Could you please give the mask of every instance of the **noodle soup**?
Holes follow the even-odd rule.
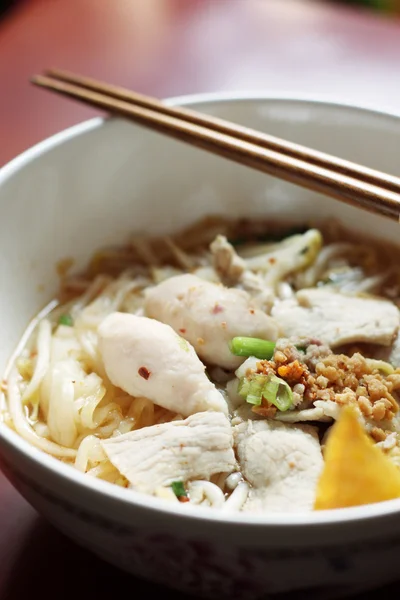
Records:
[[[220,510],[258,513],[299,512],[361,504],[400,496],[395,477],[400,464],[398,391],[400,387],[399,296],[398,252],[388,246],[354,238],[336,222],[290,226],[272,222],[209,218],[169,237],[153,238],[133,237],[126,246],[101,249],[96,253],[84,273],[63,275],[59,295],[36,320],[5,380],[6,403],[3,420],[30,443],[92,477],[176,503],[207,506]],[[361,426],[359,442],[372,445],[378,461],[395,470],[393,489],[364,497],[362,486],[352,491],[350,500],[339,497],[339,484],[330,473],[327,448],[345,409],[351,408]],[[328,503],[324,488],[333,489]],[[354,459],[354,472],[360,471],[360,464]],[[375,489],[381,489],[378,473]]]

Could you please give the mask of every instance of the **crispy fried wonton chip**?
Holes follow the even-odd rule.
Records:
[[[318,510],[342,508],[379,502],[400,497],[400,471],[374,442],[367,435],[359,421],[356,410],[348,406],[343,409],[328,438],[324,453],[325,465],[319,480],[314,508]]]

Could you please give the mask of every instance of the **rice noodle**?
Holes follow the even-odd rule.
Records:
[[[214,508],[221,508],[226,500],[221,489],[215,484],[205,480],[198,480],[190,482],[189,486],[189,494],[192,504],[205,504],[213,507]]]
[[[151,266],[157,265],[159,264],[157,255],[153,250],[150,243],[148,239],[139,236],[131,239],[131,245],[146,265]]]
[[[109,276],[103,275],[98,275],[93,281],[86,290],[84,294],[80,297],[78,301],[73,304],[70,312],[73,318],[75,318],[85,306],[95,298],[112,280]]]
[[[135,424],[135,428],[149,426],[153,424],[154,410],[154,403],[149,400],[145,398],[137,398],[133,400],[133,401],[127,413],[129,417],[133,418]]]
[[[211,482],[218,486],[222,491],[224,491],[226,486],[226,482],[228,474],[226,473],[221,473],[216,475],[211,478]]]
[[[303,272],[298,274],[297,283],[298,287],[311,287],[316,285],[316,284],[327,268],[329,261],[340,256],[348,254],[354,249],[354,245],[350,243],[335,243],[321,249],[314,263],[307,269]]]
[[[226,480],[226,485],[228,489],[233,490],[234,490],[243,479],[243,477],[240,472],[235,472],[231,474],[230,474]]]
[[[371,293],[380,288],[385,282],[391,274],[391,271],[387,271],[381,275],[377,275],[362,279],[361,281],[353,284],[346,284],[341,287],[342,291],[349,289],[354,292],[359,293]]]
[[[164,239],[166,244],[172,252],[179,266],[183,269],[187,271],[191,271],[195,265],[193,259],[189,255],[176,245],[170,237],[165,237]]]
[[[249,486],[247,482],[241,481],[235,488],[231,494],[226,500],[222,507],[222,510],[227,511],[237,511],[241,509],[246,501],[249,491]]]
[[[105,461],[100,464],[87,471],[87,475],[98,478],[106,480],[112,482],[121,477],[120,476],[116,468],[108,461]]]
[[[28,442],[47,453],[59,458],[72,459],[76,457],[76,451],[71,448],[67,448],[39,436],[29,424],[24,413],[23,408],[21,395],[18,386],[18,372],[14,366],[10,371],[8,378],[8,385],[7,394],[9,411],[16,431]]]
[[[107,457],[101,447],[100,442],[98,438],[92,435],[87,435],[82,441],[79,446],[75,461],[75,467],[79,470],[83,472],[87,471],[89,462],[95,463],[99,463],[105,461]]]
[[[50,359],[51,331],[51,324],[47,319],[43,319],[40,323],[38,329],[37,342],[36,347],[37,355],[35,369],[33,375],[24,392],[22,398],[22,402],[25,403],[31,399],[33,395],[37,392],[41,382],[45,375],[49,365]]]
[[[55,364],[50,371],[49,398],[47,422],[51,436],[55,441],[61,445],[69,447],[74,447],[78,432],[74,412],[74,384],[73,379],[77,370],[74,361],[62,361]]]

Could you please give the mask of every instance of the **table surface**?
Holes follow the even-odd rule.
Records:
[[[400,23],[365,12],[326,2],[294,0],[112,0],[27,0],[0,22],[0,79],[3,83],[0,95],[0,166],[33,144],[54,133],[94,115],[94,111],[34,88],[29,83],[29,77],[47,67],[55,66],[76,71],[161,97],[211,91],[253,91],[286,95],[318,97],[399,112],[400,104]],[[27,596],[27,589],[40,589],[42,600],[53,598],[54,586],[43,586],[43,564],[57,586],[57,600],[69,599],[77,589],[83,594],[114,594],[132,584],[133,579],[103,564],[47,525],[0,474],[0,599],[19,600]],[[135,582],[135,592],[161,591],[147,583]],[[180,600],[180,594],[173,593],[172,598]]]

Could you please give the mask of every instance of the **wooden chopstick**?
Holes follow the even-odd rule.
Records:
[[[400,193],[400,178],[365,167],[346,160],[299,145],[225,120],[181,107],[169,106],[157,99],[120,87],[62,70],[54,69],[48,69],[45,74],[52,78],[78,85],[97,92],[104,93],[111,97],[156,111],[160,113],[185,120],[191,123],[217,131],[280,153],[349,176],[358,178],[368,183]]]
[[[92,87],[86,87],[86,78],[80,77],[72,83],[49,76],[37,76],[32,79],[33,83],[97,108],[122,116],[154,130],[239,163],[317,192],[330,196],[346,203],[390,218],[399,222],[400,210],[400,181],[394,177],[372,170],[374,184],[364,179],[366,171],[371,171],[357,165],[351,176],[338,171],[337,161],[333,165],[326,159],[323,167],[308,161],[257,144],[214,129],[209,127],[208,117],[201,115],[202,125],[186,120],[180,109],[174,109],[173,115],[167,111],[161,111],[155,99],[151,109],[135,103],[131,92],[123,90],[126,99],[121,99],[122,89],[117,87],[117,92],[109,93],[107,84],[92,82]],[[93,90],[93,86],[101,86],[102,92]],[[387,189],[387,185],[394,186],[395,190]],[[253,137],[252,131],[241,128],[247,131]]]

